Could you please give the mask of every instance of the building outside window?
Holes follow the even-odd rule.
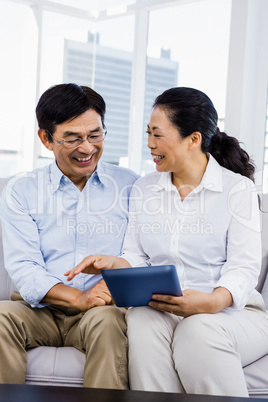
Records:
[[[128,152],[128,135],[130,116],[131,82],[132,66],[132,53],[128,51],[100,45],[100,34],[95,35],[88,33],[88,42],[81,42],[65,40],[63,82],[74,82],[80,85],[92,85],[96,91],[100,93],[105,99],[107,107],[106,126],[108,130],[103,156],[104,161],[115,164],[119,164],[121,158],[127,158]],[[177,85],[178,79],[178,63],[170,59],[170,51],[163,49],[159,58],[148,57],[147,62],[144,119],[144,132],[148,123],[152,105],[154,98],[165,89]],[[142,155],[146,155],[147,147],[145,142]]]

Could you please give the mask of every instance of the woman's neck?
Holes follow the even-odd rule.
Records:
[[[208,162],[208,158],[206,154],[202,153],[198,158],[196,157],[186,163],[182,170],[178,172],[172,172],[172,182],[176,187],[181,197],[182,202],[201,182],[207,166]]]

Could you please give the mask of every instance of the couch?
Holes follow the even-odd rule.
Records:
[[[72,347],[47,347],[41,346],[27,351],[28,357],[26,380],[27,384],[46,385],[83,386],[83,369],[85,361],[85,357],[83,353]],[[244,372],[247,383],[248,390],[251,397],[268,398],[268,353],[267,355],[249,365],[244,368]],[[268,310],[268,281],[267,277],[268,265],[268,195],[262,197],[262,204],[261,208],[263,249],[263,255],[262,268],[257,289],[263,294],[263,296]],[[0,227],[0,300],[9,299],[11,293],[15,288],[4,267],[3,258],[3,253],[1,237],[1,225]],[[6,181],[5,179],[0,179],[0,194]]]

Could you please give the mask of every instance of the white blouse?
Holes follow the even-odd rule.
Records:
[[[242,309],[253,294],[260,295],[255,290],[261,266],[261,243],[259,209],[256,189],[252,181],[245,177],[221,167],[211,155],[201,183],[182,201],[176,188],[172,183],[170,173],[164,173],[154,172],[137,180],[133,187],[130,202],[130,215],[122,255],[132,266],[172,264],[176,266],[182,289],[190,288],[209,293],[219,286],[226,288],[231,292],[233,299],[233,308]]]

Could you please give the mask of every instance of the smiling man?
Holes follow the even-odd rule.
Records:
[[[128,218],[128,200],[131,188],[137,178],[136,174],[126,169],[100,162],[107,131],[104,124],[105,103],[102,97],[90,88],[73,84],[62,84],[51,87],[41,97],[35,110],[39,126],[38,135],[45,147],[54,153],[55,161],[48,166],[10,180],[1,196],[0,209],[3,229],[5,265],[19,292],[14,293],[11,301],[0,301],[0,352],[1,358],[0,383],[25,383],[27,358],[26,349],[38,346],[74,346],[85,353],[84,386],[90,387],[127,389],[128,385],[127,371],[125,310],[112,305],[112,298],[100,275],[79,275],[70,283],[63,274],[76,265],[88,254],[120,254]]]

